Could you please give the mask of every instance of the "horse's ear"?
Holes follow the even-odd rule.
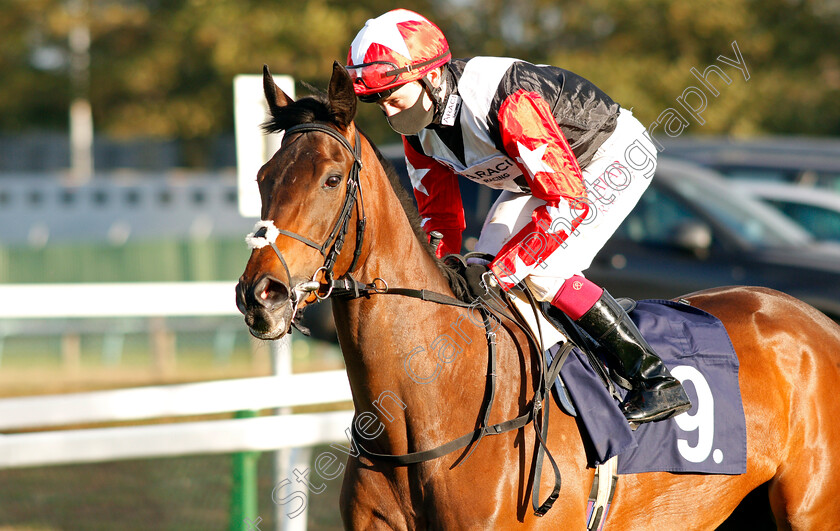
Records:
[[[263,83],[264,91],[271,115],[275,116],[275,111],[282,107],[286,106],[293,102],[292,98],[285,94],[275,83],[267,65],[264,65],[263,70]]]
[[[342,127],[346,127],[351,123],[355,116],[357,108],[356,96],[353,87],[352,79],[346,69],[337,61],[335,61],[328,91],[330,104],[336,123]]]

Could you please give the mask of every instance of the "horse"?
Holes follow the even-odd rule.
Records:
[[[358,297],[336,297],[331,302],[355,407],[355,429],[368,452],[403,454],[431,449],[482,426],[481,411],[487,399],[487,340],[485,327],[467,319],[470,309],[395,293],[395,286],[455,296],[458,284],[432,251],[412,203],[377,149],[355,126],[356,100],[348,72],[336,61],[327,92],[293,101],[276,86],[265,67],[264,86],[270,117],[264,126],[267,132],[287,130],[282,146],[257,173],[263,216],[271,246],[254,247],[236,289],[237,304],[252,335],[269,341],[287,335],[298,311],[326,297],[342,277],[368,288]],[[722,320],[740,360],[739,381],[747,427],[747,468],[741,475],[703,475],[654,472],[621,476],[608,517],[610,529],[715,529],[752,490],[766,486],[773,515],[780,529],[840,529],[840,422],[840,402],[833,393],[840,389],[840,327],[811,306],[782,293],[765,288],[730,286],[695,292],[682,298]],[[469,449],[402,467],[363,455],[347,459],[339,503],[342,520],[347,529],[582,529],[586,527],[586,499],[595,472],[586,465],[585,443],[574,418],[562,414],[552,399],[543,406],[555,410],[546,443],[555,454],[562,481],[559,500],[545,516],[537,517],[528,505],[534,484],[550,490],[553,478],[536,470],[537,431],[523,427],[481,439]],[[505,321],[493,332],[498,359],[494,409],[489,414],[490,423],[499,423],[527,412],[538,383],[538,360],[522,330]],[[347,184],[355,172],[358,186]],[[455,341],[442,346],[443,336]],[[315,128],[293,129],[301,123]]]

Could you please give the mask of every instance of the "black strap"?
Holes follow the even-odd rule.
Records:
[[[494,403],[496,391],[496,372],[497,367],[496,342],[496,335],[489,326],[489,314],[482,309],[481,312],[482,316],[485,320],[485,330],[488,347],[487,397],[483,404],[485,404],[480,427],[483,428],[489,426],[491,411]],[[456,467],[468,459],[479,445],[486,432],[482,430],[478,438],[472,446],[471,450],[456,463]]]
[[[360,444],[355,424],[351,426],[353,439],[361,454],[371,459],[396,466],[406,466],[427,461],[443,456],[468,445],[474,440],[479,439],[485,435],[499,434],[522,428],[532,421],[532,411],[529,412],[513,419],[489,426],[479,428],[458,438],[448,442],[433,449],[405,454],[384,454],[370,451]]]
[[[473,304],[464,302],[451,296],[424,289],[398,288],[390,288],[384,293],[391,294],[402,295],[410,297],[418,298],[425,301],[465,308],[473,307]]]
[[[304,123],[293,126],[285,130],[285,138],[296,132],[319,131],[331,136],[344,145],[348,151],[352,153],[356,159],[356,162],[360,168],[362,163],[360,154],[361,150],[357,131],[356,136],[356,147],[354,148],[344,136],[334,129],[326,125],[312,122],[314,123]]]
[[[374,294],[390,294],[401,295],[439,304],[467,308],[473,308],[477,306],[475,302],[468,303],[447,295],[424,289],[400,288],[389,288],[383,289],[374,283],[366,284],[358,282],[351,275],[347,274],[330,282],[332,296],[351,299]],[[528,341],[535,350],[539,350],[540,343],[531,330],[505,309],[495,303],[492,296],[481,300],[484,307],[491,311],[494,315],[502,317],[516,326],[525,334]]]
[[[539,443],[535,465],[535,471],[532,501],[532,505],[537,516],[544,516],[553,505],[560,494],[562,479],[558,465],[548,449],[547,444],[550,403],[550,386],[545,390],[544,419],[539,429],[537,429],[536,413],[535,416],[535,429]],[[539,494],[541,479],[543,456],[547,456],[552,465],[555,476],[555,483],[551,493],[543,503],[539,504]],[[575,345],[567,340],[552,361],[550,368],[546,371],[547,381],[552,383],[557,377],[562,367]]]
[[[353,259],[349,268],[347,274],[355,270],[362,251],[362,247],[366,225],[366,218],[361,184],[359,182],[359,186],[357,187],[359,196],[356,202],[357,206],[357,221],[356,240]]]
[[[474,307],[474,304],[465,302],[451,296],[424,289],[400,288],[383,288],[375,283],[365,284],[359,282],[349,274],[338,279],[334,279],[331,283],[333,297],[346,298],[357,298],[374,294],[388,294],[401,295],[419,299],[444,305],[448,305],[465,308]]]
[[[475,430],[432,449],[404,454],[383,454],[370,451],[360,444],[354,422],[352,428],[352,435],[361,454],[368,458],[398,466],[405,466],[430,460],[443,456],[472,444],[473,446],[469,453],[458,459],[454,466],[461,464],[470,456],[485,435],[495,435],[522,428],[531,422],[533,409],[513,419],[492,425],[488,424],[495,397],[496,383],[497,352],[494,333],[491,327],[491,319],[489,314],[485,309],[479,308],[484,318],[485,331],[488,343],[488,373],[487,392],[488,398],[484,403],[481,425]]]
[[[277,247],[275,242],[269,242],[270,245],[275,252],[279,259],[286,273],[288,285],[292,287],[292,278],[288,267],[286,262],[283,257],[282,254]]]
[[[325,255],[325,250],[330,240],[328,239],[324,244],[320,245],[313,241],[307,238],[292,232],[280,229],[277,229],[278,233],[284,235],[288,236],[318,250],[323,255]]]
[[[547,446],[551,386],[569,355],[576,345],[570,341],[566,342],[552,360],[549,368],[545,366],[545,353],[540,351],[541,341],[535,339],[528,329],[526,334],[540,357],[539,370],[534,398],[528,412],[508,421],[488,426],[489,418],[495,395],[496,354],[493,333],[490,328],[487,310],[483,307],[479,307],[485,319],[485,325],[489,348],[488,379],[488,399],[484,408],[481,426],[473,431],[432,449],[404,454],[384,454],[368,450],[359,441],[359,435],[353,423],[351,433],[361,455],[373,460],[397,466],[405,466],[431,460],[445,455],[474,443],[470,452],[456,462],[456,467],[470,456],[484,436],[497,434],[521,428],[533,421],[538,444],[533,489],[533,504],[535,515],[544,516],[558,498],[561,489],[562,477],[558,466]],[[333,281],[332,285],[342,296],[350,297],[352,293],[357,297],[374,293],[403,295],[418,298],[422,300],[461,307],[473,306],[450,296],[430,291],[405,288],[377,289],[373,284],[367,285],[359,283],[350,277]],[[556,481],[552,491],[543,503],[538,502],[543,458],[547,456],[552,466]],[[535,301],[526,290],[532,309],[536,310]],[[516,319],[504,312],[505,316],[524,329]],[[541,420],[539,415],[542,409],[545,413]]]
[[[550,404],[550,391],[553,381],[572,348],[570,343],[566,342],[563,347],[563,352],[557,355],[553,360],[550,368],[546,367],[544,349],[542,338],[541,325],[539,319],[540,312],[530,291],[525,290],[525,294],[535,316],[539,338],[539,373],[536,386],[534,401],[534,426],[537,440],[539,444],[535,461],[535,470],[532,497],[532,504],[536,516],[544,516],[559,496],[562,478],[559,468],[556,463],[547,446]],[[555,477],[555,484],[551,493],[543,503],[539,504],[539,494],[542,471],[543,456],[547,456],[552,466]],[[539,410],[541,406],[544,410],[544,418],[540,423]]]

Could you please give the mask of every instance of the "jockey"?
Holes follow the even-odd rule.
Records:
[[[688,410],[691,404],[681,384],[669,372],[620,305],[604,290],[581,275],[636,203],[648,185],[655,169],[657,152],[641,123],[588,80],[564,69],[509,58],[477,57],[466,60],[452,59],[446,39],[438,27],[419,14],[399,8],[367,21],[350,46],[347,68],[360,101],[378,104],[392,128],[403,136],[406,162],[425,231],[443,233],[436,255],[460,252],[465,221],[458,183],[458,175],[503,191],[487,216],[475,250],[496,256],[488,266],[504,290],[524,281],[539,300],[546,301],[565,313],[608,350],[618,365],[617,371],[632,387],[621,406],[627,420],[638,423],[664,419]]]

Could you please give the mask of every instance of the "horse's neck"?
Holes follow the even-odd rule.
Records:
[[[360,282],[369,283],[381,278],[390,287],[425,289],[451,295],[451,288],[435,262],[417,238],[400,202],[382,170],[377,167],[373,176],[363,183],[367,226],[364,237],[363,261],[354,275]],[[338,329],[345,328],[350,341],[342,348],[359,349],[376,348],[361,337],[359,328],[370,326],[374,323],[378,326],[405,328],[406,318],[420,322],[440,309],[438,305],[399,295],[373,295],[368,298],[357,299],[346,303],[339,302],[338,307],[344,315],[336,315]],[[405,316],[405,311],[410,308],[414,314]]]
[[[435,261],[417,238],[405,212],[381,165],[377,164],[362,176],[362,180],[364,207],[367,212],[367,226],[365,237],[366,256],[359,270],[358,278],[366,282],[379,278],[383,279],[391,286],[423,288],[449,294],[451,293],[447,279],[440,271]],[[371,159],[376,156],[371,153]]]
[[[371,403],[387,391],[395,392],[407,404],[414,397],[427,396],[432,386],[418,384],[407,375],[404,364],[405,358],[412,350],[421,347],[426,350],[435,338],[448,330],[448,325],[457,319],[459,309],[396,294],[376,294],[352,300],[338,300],[333,303],[337,329],[357,409],[372,411]],[[369,283],[376,279],[383,279],[389,287],[425,289],[451,295],[448,281],[416,237],[399,201],[383,173],[376,182],[363,182],[367,225],[365,236],[365,254],[360,269],[353,275],[361,282]],[[414,361],[421,365],[430,361],[419,356]]]

